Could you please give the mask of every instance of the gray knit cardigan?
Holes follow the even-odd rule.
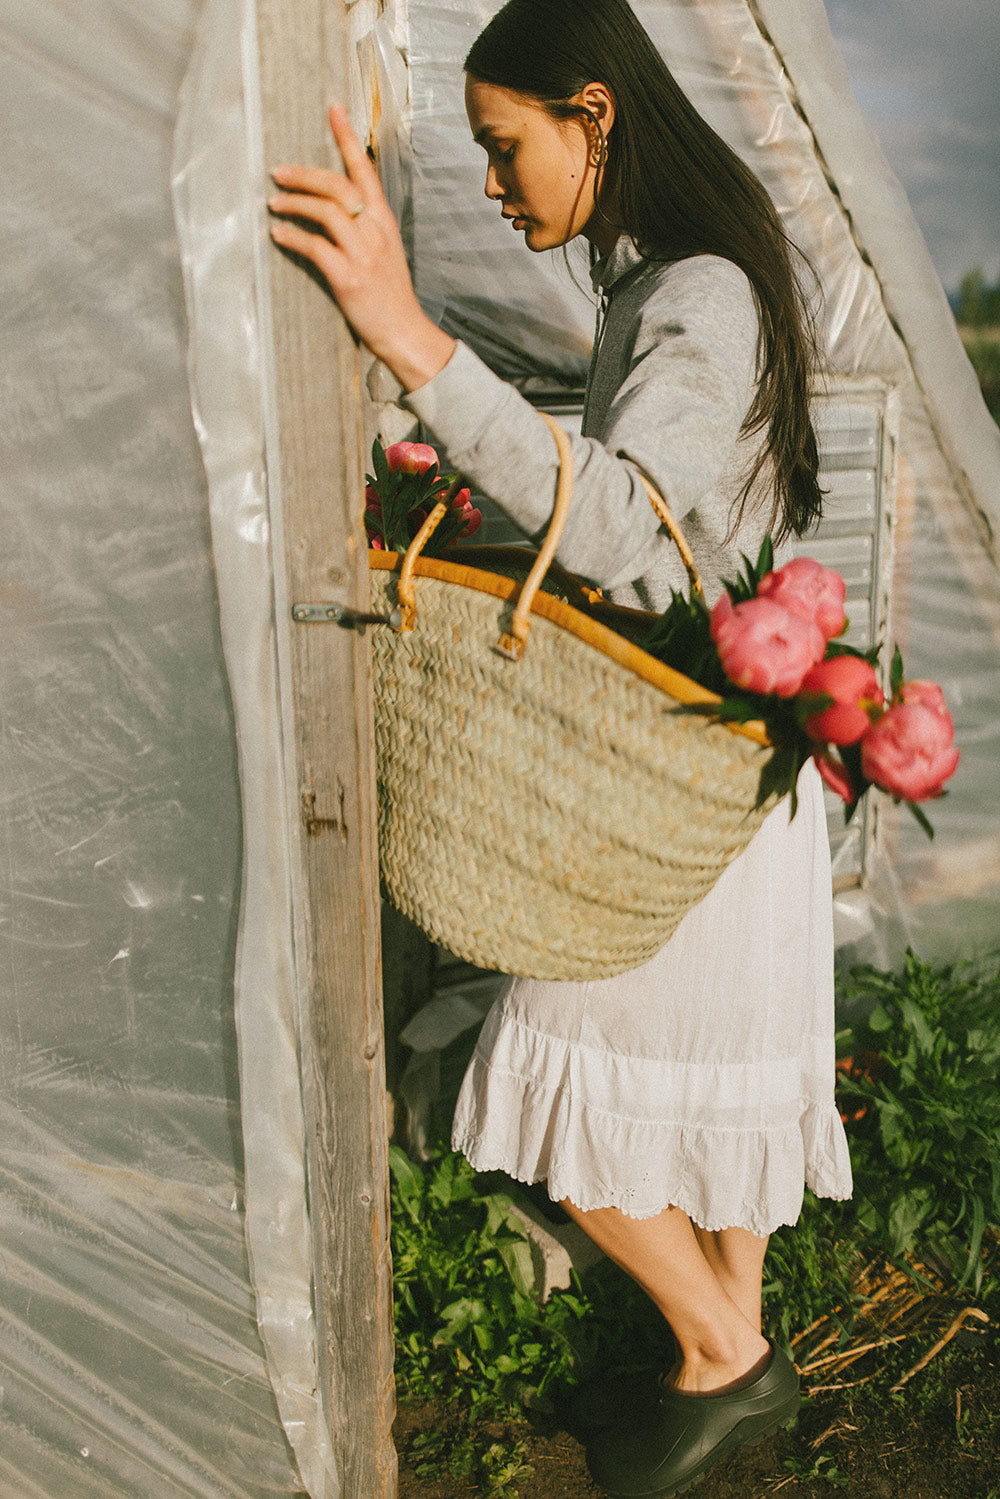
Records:
[[[750,282],[739,268],[723,258],[703,255],[668,264],[643,260],[626,236],[593,271],[594,289],[603,294],[604,313],[592,356],[581,437],[573,438],[575,481],[570,516],[557,556],[566,568],[596,582],[614,601],[656,611],[666,606],[670,588],[686,586],[686,575],[670,539],[650,506],[637,473],[641,470],[663,494],[691,544],[710,602],[721,590],[720,578],[735,576],[741,551],[755,555],[771,510],[764,479],[735,538],[727,541],[736,503],[762,436],[740,432],[754,395],[758,355],[758,319]],[[447,365],[434,379],[404,399],[475,488],[495,501],[526,535],[543,535],[553,502],[557,470],[553,438],[533,407],[510,385],[499,378],[461,342]]]

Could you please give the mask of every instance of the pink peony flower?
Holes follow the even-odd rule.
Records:
[[[846,765],[817,748],[813,755],[814,762],[824,783],[847,803],[852,803],[856,798],[857,793],[852,783]]]
[[[947,707],[942,689],[936,682],[917,679],[913,681],[903,683],[897,696],[900,702],[923,706],[947,722],[950,731],[953,735],[953,722]]]
[[[754,598],[734,605],[725,591],[711,612],[711,632],[724,672],[734,684],[752,692],[789,697],[797,693],[807,670],[822,657],[826,642],[816,625],[767,598]]]
[[[451,508],[461,511],[467,509],[471,509],[471,495],[470,490],[466,487],[462,487],[454,497],[451,503]]]
[[[469,506],[462,516],[463,527],[458,533],[458,538],[464,539],[473,535],[479,528],[483,519],[481,511],[477,508]]]
[[[896,797],[910,801],[920,801],[940,795],[944,781],[952,775],[959,761],[960,751],[953,744],[951,719],[918,702],[902,702],[892,706],[867,731],[861,740],[861,758],[863,773],[868,780]]]
[[[804,722],[805,732],[816,742],[848,745],[857,742],[870,726],[872,713],[884,705],[884,695],[871,665],[863,659],[850,655],[841,655],[820,661],[808,671],[800,687],[803,696],[824,695],[833,699],[832,704],[811,714]]]
[[[377,535],[370,536],[370,548],[378,550],[385,550],[385,545],[383,539]]]
[[[431,445],[403,441],[393,444],[384,451],[390,473],[400,470],[410,474],[422,474],[438,463],[438,455]]]
[[[841,634],[845,624],[844,605],[846,590],[844,580],[838,573],[823,567],[811,558],[802,557],[794,559],[779,569],[768,573],[760,581],[756,596],[770,599],[797,615],[816,624],[826,640]]]

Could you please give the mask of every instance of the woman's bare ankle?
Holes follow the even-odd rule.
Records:
[[[732,1387],[738,1388],[743,1381],[751,1382],[762,1372],[770,1357],[771,1347],[761,1335],[754,1341],[742,1340],[738,1346],[727,1346],[721,1342],[708,1352],[703,1348],[693,1347],[684,1352],[672,1370],[668,1381],[670,1387],[682,1393],[697,1394],[717,1393]]]

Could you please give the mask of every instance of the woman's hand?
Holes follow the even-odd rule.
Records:
[[[330,111],[330,124],[343,160],[346,176],[329,170],[297,166],[278,167],[271,173],[280,190],[267,203],[274,216],[270,233],[276,243],[310,261],[326,280],[346,319],[366,346],[392,370],[407,392],[418,389],[444,368],[456,343],[423,313],[415,294],[399,230],[372,163],[352,129],[345,109],[335,105]],[[308,228],[289,219],[308,221]]]

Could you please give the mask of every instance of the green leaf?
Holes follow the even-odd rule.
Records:
[[[890,678],[891,698],[896,697],[903,683],[904,677],[904,670],[901,652],[897,644],[894,649],[890,667]]]
[[[920,806],[908,800],[905,804],[909,809],[929,839],[934,839],[934,830],[932,825]]]
[[[773,792],[781,796],[792,790],[798,773],[799,763],[797,746],[785,744],[777,747],[762,768],[758,784],[755,806],[759,809]]]
[[[419,1205],[423,1194],[424,1178],[420,1171],[410,1160],[398,1145],[389,1145],[389,1167],[400,1201],[409,1209]]]
[[[927,1188],[919,1188],[897,1198],[890,1208],[888,1225],[895,1253],[902,1253],[912,1248],[916,1239],[918,1231],[927,1218],[930,1211],[929,1192]]]
[[[867,661],[873,666],[877,664],[879,653],[879,646],[864,652],[850,645],[843,641],[835,638],[828,641],[825,653],[825,659],[842,656],[850,656]]]
[[[497,1248],[503,1262],[517,1290],[525,1297],[529,1297],[535,1292],[535,1278],[530,1245],[525,1238],[497,1240]]]
[[[502,1227],[513,1228],[515,1232],[524,1233],[523,1226],[513,1213],[513,1202],[508,1194],[498,1192],[489,1194],[482,1199],[486,1205],[487,1213],[486,1230],[491,1238],[496,1236]]]
[[[384,449],[380,441],[376,439],[373,443],[372,452],[372,459],[375,476],[375,484],[380,493],[380,498],[384,498],[384,494],[388,489],[391,477]]]

